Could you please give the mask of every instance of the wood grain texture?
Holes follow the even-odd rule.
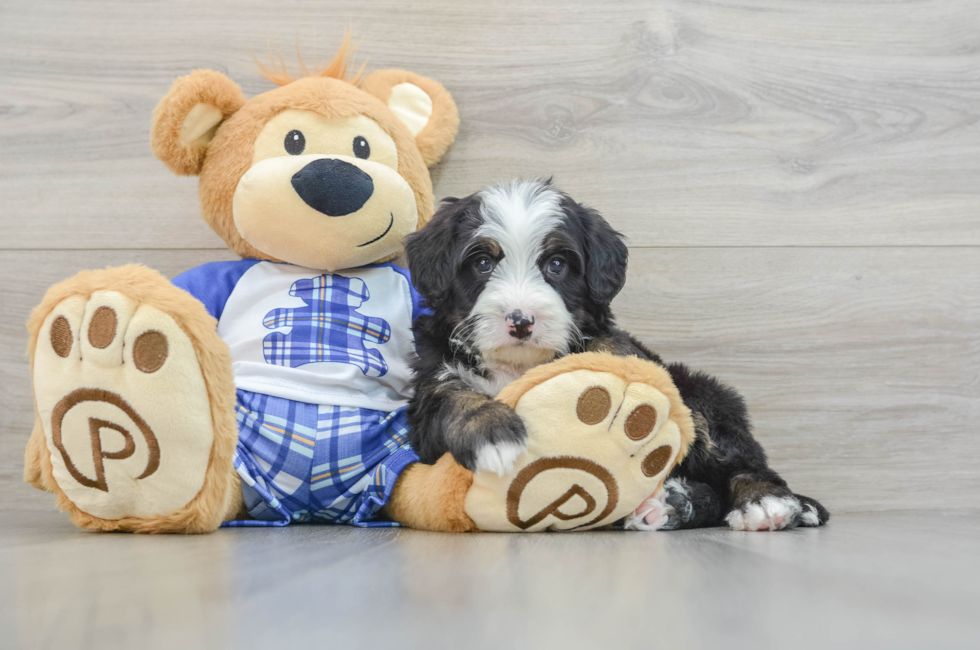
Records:
[[[876,510],[941,507],[980,507],[980,445],[972,424],[980,415],[980,256],[975,249],[820,249],[702,249],[633,250],[628,284],[614,305],[622,324],[670,361],[680,361],[713,374],[737,388],[747,400],[756,435],[769,454],[772,465],[786,477],[795,491],[821,498],[837,510]],[[935,494],[937,481],[950,488]]]
[[[0,510],[0,624],[5,648],[193,649],[293,647],[372,647],[389,639],[406,648],[773,648],[975,648],[980,629],[975,610],[980,602],[980,518],[976,514],[898,513],[840,516],[826,528],[772,533],[736,533],[720,529],[658,533],[601,532],[533,535],[483,534],[445,535],[407,531],[295,525],[283,530],[227,530],[201,537],[98,535],[76,530],[58,513],[13,513]]]
[[[462,124],[457,144],[433,171],[437,195],[468,193],[495,179],[553,174],[574,196],[602,210],[633,244],[629,284],[615,305],[623,323],[665,356],[715,373],[744,392],[770,458],[798,491],[820,497],[835,511],[974,507],[980,503],[980,440],[973,433],[980,407],[980,22],[975,0],[816,1],[721,0],[488,2],[299,0],[269,4],[263,0],[37,2],[0,4],[0,296],[5,315],[0,330],[0,484],[19,482],[20,456],[32,420],[23,322],[48,285],[85,268],[138,261],[171,275],[206,261],[232,257],[199,217],[195,179],[172,177],[148,150],[149,113],[175,77],[198,67],[215,67],[241,83],[249,96],[269,89],[250,59],[272,38],[288,55],[297,35],[309,59],[316,44],[321,62],[351,23],[371,68],[404,67],[443,81],[459,102]],[[34,508],[44,496],[22,492],[16,507]]]
[[[311,56],[315,39],[321,61],[349,22],[355,29],[372,68],[405,67],[445,82],[459,103],[462,125],[458,143],[434,173],[437,195],[466,194],[497,178],[553,175],[576,196],[612,216],[636,246],[911,245],[980,245],[980,15],[975,0],[820,0],[622,1],[492,0],[471,4],[440,0],[299,0],[270,4],[266,0],[82,2],[35,1],[0,5],[0,186],[3,248],[223,248],[199,218],[194,180],[173,177],[153,158],[148,145],[149,113],[175,77],[204,66],[222,70],[254,94],[272,87],[254,74],[251,56],[273,39],[288,53],[298,35]]]
[[[621,323],[669,360],[680,360],[718,376],[744,393],[760,439],[774,463],[797,491],[820,499],[835,512],[881,510],[980,507],[980,445],[973,426],[980,416],[980,256],[970,249],[758,249],[634,249],[628,283],[615,305]],[[136,251],[0,251],[0,274],[7,317],[0,324],[0,420],[8,424],[0,433],[0,481],[19,482],[21,456],[33,419],[23,323],[48,286],[82,268],[142,262],[170,276],[211,259],[231,259],[231,254],[208,251]]]

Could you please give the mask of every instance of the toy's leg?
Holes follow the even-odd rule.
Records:
[[[137,265],[82,273],[51,288],[28,322],[36,421],[25,455],[25,481],[56,494],[60,506],[77,526],[99,530],[200,533],[212,531],[239,511],[241,500],[239,484],[231,462],[238,436],[234,414],[235,392],[228,349],[215,332],[215,322],[198,301],[154,271]]]
[[[504,389],[498,399],[509,405],[522,417],[528,432],[528,451],[517,459],[514,471],[503,476],[478,471],[466,499],[465,512],[481,530],[513,531],[584,530],[609,525],[631,513],[648,496],[657,492],[673,467],[683,458],[695,435],[690,414],[666,370],[656,364],[633,357],[617,357],[606,354],[588,353],[570,356],[535,369]]]
[[[695,435],[690,414],[666,370],[651,362],[588,352],[538,367],[504,389],[498,399],[511,406],[524,421],[528,434],[528,447],[512,472],[501,476],[488,472],[472,473],[457,464],[448,453],[432,466],[414,464],[400,476],[385,512],[395,520],[413,528],[452,532],[475,530],[502,531],[583,530],[609,525],[631,513],[647,496],[658,491],[670,470],[682,459]]]
[[[440,458],[435,465],[415,463],[405,469],[396,483],[385,512],[391,519],[411,528],[439,532],[465,532],[477,529],[465,511],[465,499],[473,481],[473,473],[455,462],[452,456],[447,453]]]

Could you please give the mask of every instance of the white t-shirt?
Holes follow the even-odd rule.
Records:
[[[388,411],[405,406],[412,395],[412,372],[409,364],[416,351],[411,325],[420,307],[420,298],[413,288],[407,271],[391,263],[329,273],[266,261],[244,260],[206,264],[177,277],[173,282],[197,296],[218,320],[218,335],[230,346],[235,384],[240,389],[301,402]]]

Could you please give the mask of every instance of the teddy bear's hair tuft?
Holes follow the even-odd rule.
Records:
[[[296,52],[299,65],[302,74],[298,77],[294,77],[289,73],[282,56],[278,51],[273,52],[273,47],[269,45],[269,65],[263,64],[258,58],[253,55],[259,74],[263,77],[279,86],[284,86],[295,81],[299,78],[316,76],[333,78],[357,85],[361,79],[366,64],[362,63],[354,75],[349,77],[349,72],[358,44],[352,44],[352,30],[346,29],[342,43],[330,62],[320,69],[316,69],[315,60],[313,70],[309,69],[303,60],[300,50],[298,36],[296,43]]]

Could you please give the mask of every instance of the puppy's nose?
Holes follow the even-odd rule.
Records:
[[[535,320],[533,315],[525,314],[520,310],[515,310],[504,318],[509,324],[509,335],[520,340],[527,340],[532,334],[532,330]]]
[[[353,164],[337,159],[323,158],[312,161],[293,175],[291,183],[297,193],[307,205],[328,216],[337,217],[357,212],[372,196],[374,187],[371,176]]]

